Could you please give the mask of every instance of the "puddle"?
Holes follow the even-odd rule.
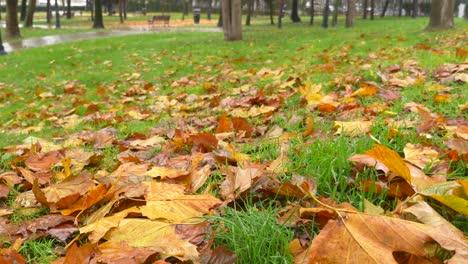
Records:
[[[140,26],[142,27],[136,27],[121,29],[110,30],[106,31],[89,32],[61,35],[57,35],[24,39],[12,42],[2,42],[7,53],[23,49],[39,47],[57,44],[60,43],[99,38],[115,36],[121,36],[139,34],[147,33],[170,32],[221,32],[220,28],[185,27],[174,27],[172,28]]]

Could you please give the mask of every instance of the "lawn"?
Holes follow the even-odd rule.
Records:
[[[466,209],[467,190],[468,88],[466,83],[468,22],[456,19],[456,30],[442,32],[424,32],[428,19],[386,18],[373,21],[358,20],[354,28],[332,28],[286,23],[282,29],[259,22],[244,28],[243,41],[226,43],[221,32],[151,32],[139,35],[81,41],[19,51],[0,58],[0,182],[1,221],[10,235],[1,237],[2,255],[11,256],[5,249],[17,250],[31,262],[42,263],[81,252],[112,264],[111,250],[123,250],[136,259],[138,254],[148,261],[161,258],[198,261],[197,252],[206,258],[237,255],[238,263],[289,263],[307,253],[310,243],[328,220],[332,224],[344,214],[354,210],[377,216],[412,220],[433,228],[434,219],[446,221],[444,225],[462,236],[468,232]],[[438,244],[436,257],[446,259],[461,253],[432,237]],[[177,235],[176,242],[151,248],[141,238],[142,234],[164,241]],[[115,244],[132,226],[137,236],[125,246]],[[156,238],[138,228],[144,219],[147,230],[172,229]],[[173,201],[175,192],[180,197],[189,196],[198,206]],[[97,226],[104,218],[113,223],[107,230]],[[427,206],[424,216],[413,212],[414,206]],[[55,223],[38,227],[39,220],[54,218]],[[158,195],[166,197],[170,204],[161,205]],[[15,245],[15,238],[26,240]],[[308,213],[311,208],[322,210]]]

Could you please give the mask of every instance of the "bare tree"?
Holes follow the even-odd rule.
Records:
[[[375,0],[370,0],[371,6],[370,15],[370,19],[373,20],[374,20],[375,4]]]

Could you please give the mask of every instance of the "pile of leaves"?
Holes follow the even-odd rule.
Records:
[[[341,74],[330,84],[335,90],[328,93],[321,83],[313,83],[296,75],[287,75],[285,68],[235,71],[227,68],[222,73],[225,82],[239,83],[240,76],[254,83],[267,80],[269,84],[261,89],[248,84],[220,92],[213,77],[188,76],[172,81],[171,88],[182,90],[202,84],[206,95],[186,94],[160,95],[156,87],[140,80],[139,74],[127,76],[131,86],[121,94],[108,86],[105,91],[119,93],[123,114],[112,108],[115,102],[105,99],[104,88],[98,90],[104,100],[100,103],[82,102],[87,109],[83,115],[76,114],[74,109],[64,109],[52,117],[46,113],[30,113],[30,118],[46,119],[53,126],[71,128],[87,122],[105,124],[103,129],[82,131],[50,140],[30,136],[21,144],[5,147],[2,158],[4,170],[0,173],[0,197],[6,205],[0,209],[1,263],[25,263],[25,257],[18,253],[24,240],[52,237],[66,244],[55,263],[234,263],[237,256],[223,245],[215,244],[216,233],[224,231],[214,227],[211,216],[223,214],[223,208],[239,204],[246,198],[257,201],[276,200],[280,209],[278,223],[299,230],[308,230],[317,225],[321,229],[315,237],[304,231],[298,231],[289,245],[295,263],[331,262],[376,263],[463,263],[468,257],[468,246],[465,234],[446,219],[447,215],[466,217],[468,213],[468,180],[449,178],[456,164],[465,164],[468,160],[468,121],[464,118],[446,117],[414,102],[403,105],[404,114],[413,118],[398,119],[399,113],[389,112],[389,105],[401,99],[401,89],[435,80],[424,88],[437,93],[432,100],[437,103],[449,102],[453,96],[447,83],[467,83],[468,67],[466,63],[443,65],[430,75],[413,60],[376,70],[380,82],[367,81],[357,74]],[[348,177],[349,187],[359,186],[364,192],[384,193],[396,204],[395,208],[383,208],[365,200],[364,213],[348,202],[338,202],[320,195],[314,175],[298,175],[290,165],[291,153],[299,152],[311,144],[339,137],[365,137],[376,143],[371,149],[348,157],[354,171]],[[372,133],[372,126],[382,121],[390,130],[390,139],[408,128],[416,128],[419,144],[406,143],[402,155],[379,141]],[[121,138],[115,124],[130,120],[155,121],[155,126],[146,134],[134,133]],[[242,146],[275,142],[277,156],[271,159],[260,159],[242,151]],[[62,95],[42,93],[38,97],[66,101],[82,93],[79,81],[66,84]],[[44,124],[23,127],[20,122],[3,126],[4,131],[14,134],[41,130]],[[295,100],[300,107],[319,114],[313,116],[286,115],[287,103]],[[272,122],[277,118],[304,124],[301,130],[287,131]],[[324,119],[333,122],[332,130],[315,126]],[[375,181],[362,177],[363,172],[373,170],[378,177]],[[330,71],[335,67],[332,62],[317,66],[317,70]],[[443,138],[443,144],[433,144],[434,134]],[[460,115],[466,114],[467,104],[458,106]],[[379,102],[364,105],[365,100],[379,98]],[[303,143],[302,149],[293,143],[297,138]],[[150,106],[139,106],[139,101],[152,102]],[[14,222],[19,215],[28,220]],[[168,116],[163,122],[156,122],[164,115]]]

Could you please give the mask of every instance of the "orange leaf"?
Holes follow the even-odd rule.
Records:
[[[95,250],[95,245],[88,243],[80,247],[78,247],[75,242],[67,252],[63,264],[87,263],[89,263],[91,258],[93,257]]]
[[[77,211],[83,211],[87,209],[101,201],[104,197],[104,196],[107,192],[107,188],[104,184],[100,184],[89,190],[89,191],[86,195],[86,196],[81,197],[78,201],[72,204],[73,205],[68,208],[63,210],[60,210],[61,214],[65,215],[69,215]]]
[[[449,261],[449,263],[464,263],[468,256],[468,246],[466,242],[448,229],[431,226],[389,217],[363,214],[345,214],[342,219],[330,220],[324,229],[314,238],[305,263],[395,263],[394,254],[400,252],[405,252],[416,257],[423,259],[427,259],[426,245],[435,241],[443,248],[454,253],[454,255]]]
[[[366,154],[382,162],[392,172],[406,180],[406,181],[411,182],[411,176],[410,171],[403,160],[398,153],[390,149],[389,149],[382,145],[376,145],[374,148],[366,152]]]
[[[219,119],[219,123],[215,133],[217,134],[227,132],[232,132],[233,130],[233,124],[229,119],[227,116],[227,114],[223,114]]]

